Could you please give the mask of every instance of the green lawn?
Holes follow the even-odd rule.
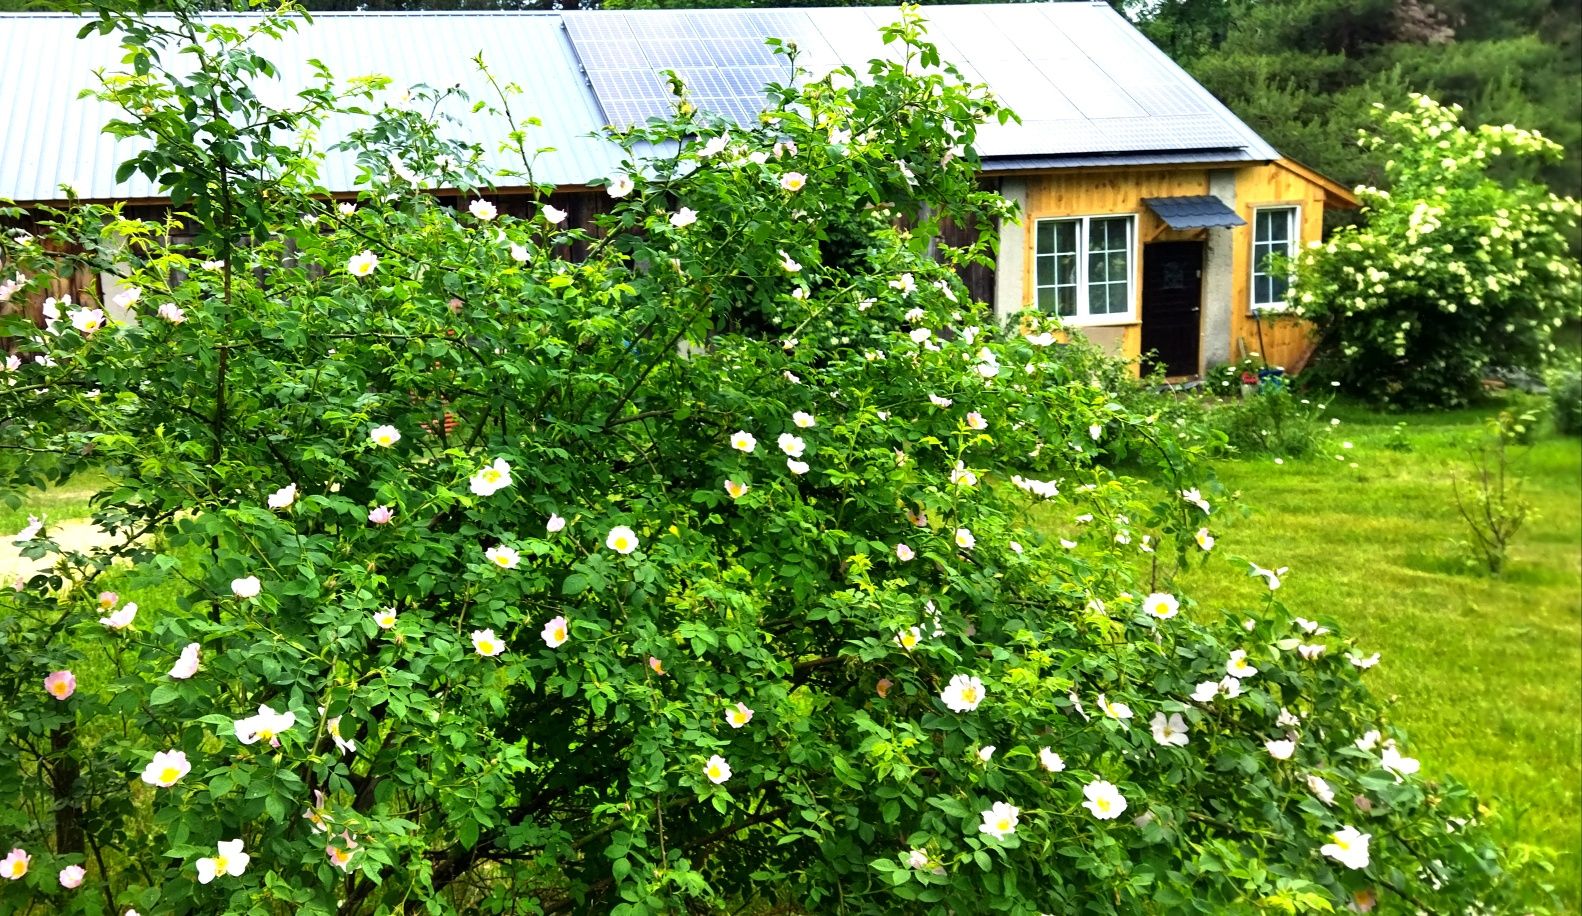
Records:
[[[1268,567],[1292,567],[1279,596],[1297,613],[1337,622],[1368,651],[1381,650],[1384,661],[1366,676],[1380,697],[1392,699],[1391,719],[1406,730],[1427,774],[1453,772],[1498,808],[1505,841],[1545,845],[1559,855],[1555,880],[1571,910],[1578,911],[1582,841],[1582,476],[1582,441],[1551,436],[1542,437],[1523,461],[1538,516],[1518,535],[1507,571],[1497,579],[1465,566],[1455,542],[1466,537],[1447,481],[1451,464],[1465,468],[1464,451],[1492,410],[1404,417],[1342,411],[1335,442],[1352,441],[1344,462],[1327,456],[1276,464],[1266,456],[1217,463],[1217,475],[1255,511],[1220,532],[1216,552],[1239,554]],[[1262,580],[1227,576],[1213,565],[1178,584],[1206,607],[1249,605],[1265,595]],[[1393,424],[1404,419],[1410,451],[1392,450]]]
[[[92,511],[88,501],[90,496],[104,485],[107,479],[101,473],[89,471],[77,475],[64,484],[45,491],[32,493],[16,507],[0,502],[0,538],[7,538],[19,531],[27,524],[30,515],[42,516],[52,523],[89,517]]]

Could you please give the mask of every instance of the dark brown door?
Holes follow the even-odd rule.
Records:
[[[1204,244],[1200,242],[1163,242],[1144,245],[1141,346],[1145,374],[1162,363],[1168,376],[1196,375],[1199,370],[1200,319]]]

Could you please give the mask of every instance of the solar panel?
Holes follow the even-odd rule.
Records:
[[[824,44],[801,13],[756,11],[726,15],[646,12],[635,16],[606,10],[597,14],[569,13],[561,16],[567,35],[609,124],[622,128],[672,114],[676,101],[661,73],[672,69],[683,80],[694,102],[704,110],[740,125],[756,124],[765,104],[763,89],[768,83],[785,81],[792,75],[786,61],[763,43],[770,36]]]

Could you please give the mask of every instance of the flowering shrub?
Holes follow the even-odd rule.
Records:
[[[1582,366],[1574,359],[1567,364],[1556,367],[1547,378],[1550,397],[1550,413],[1556,430],[1564,435],[1582,435]]]
[[[1538,134],[1508,125],[1466,128],[1459,106],[1446,107],[1416,94],[1411,109],[1381,114],[1377,131],[1362,135],[1362,147],[1386,152],[1388,189],[1358,188],[1366,223],[1338,230],[1329,241],[1299,254],[1296,264],[1295,312],[1320,326],[1320,369],[1360,396],[1401,406],[1441,406],[1465,403],[1478,394],[1485,371],[1494,366],[1539,370],[1555,349],[1551,334],[1570,316],[1577,316],[1582,277],[1570,243],[1577,229],[1578,203],[1526,182],[1500,183],[1488,173],[1499,160],[1557,159],[1561,148]]]
[[[45,216],[38,238],[7,237],[0,252],[26,296],[51,276],[124,250],[136,321],[111,322],[98,302],[51,302],[47,328],[4,318],[16,355],[0,388],[0,478],[11,493],[94,464],[108,473],[95,518],[118,538],[102,549],[66,550],[34,526],[24,550],[56,562],[0,599],[0,677],[8,704],[0,752],[0,908],[72,913],[669,912],[779,903],[814,912],[1227,912],[1500,906],[1513,887],[1465,789],[1410,758],[1359,679],[1377,660],[1272,598],[1249,615],[1207,614],[1170,588],[1169,569],[1210,558],[1224,507],[1190,451],[1052,357],[1052,332],[998,330],[926,243],[937,218],[987,224],[1001,204],[974,189],[974,129],[1001,109],[938,62],[913,11],[886,32],[897,58],[783,90],[760,128],[722,125],[689,108],[618,139],[672,152],[609,177],[614,209],[595,240],[542,202],[523,220],[504,215],[476,174],[477,148],[445,142],[412,108],[373,105],[374,81],[313,89],[296,111],[265,109],[247,85],[270,68],[247,43],[292,21],[145,19],[104,8],[104,27],[125,31],[130,71],[105,88],[131,114],[116,130],[153,141],[132,163],[175,186],[197,244],[170,248],[164,228],[96,207]],[[370,109],[354,140],[365,191],[337,207],[316,184],[318,153],[278,145],[283,132]],[[1032,521],[1043,505],[1082,513],[1071,532],[1047,536]],[[452,209],[420,189],[438,180],[465,189],[468,204]],[[1098,455],[1122,456],[1147,482],[1106,471]],[[583,262],[554,253],[573,239],[589,243]],[[163,68],[182,49],[200,68]],[[530,151],[525,124],[506,142]],[[911,233],[895,213],[923,213]]]

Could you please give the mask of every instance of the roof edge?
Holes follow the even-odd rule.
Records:
[[[1353,191],[1309,166],[1288,157],[1283,157],[1274,164],[1323,189],[1326,197],[1326,202],[1338,208],[1349,209],[1358,209],[1362,205]]]
[[[1091,168],[1181,165],[1203,167],[1221,166],[1240,167],[1272,161],[1257,158],[1244,147],[1216,147],[1210,148],[1118,151],[1109,153],[1002,154],[980,157],[981,171],[991,173],[1059,168]]]

